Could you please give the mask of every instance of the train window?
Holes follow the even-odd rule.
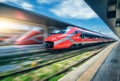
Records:
[[[76,34],[80,33],[80,31],[75,31],[75,35]]]
[[[76,31],[71,34],[72,35],[74,35],[80,33],[80,31]]]
[[[85,35],[85,38],[90,38],[90,35],[87,33],[83,34]]]
[[[85,37],[88,38],[99,38],[99,36],[88,33],[85,33]]]
[[[65,33],[65,30],[62,30],[58,33],[61,34]]]
[[[99,38],[99,36],[88,33],[83,33],[79,36],[82,38]]]
[[[75,31],[75,34],[78,34],[78,31]]]
[[[91,38],[95,38],[95,37],[92,33]]]
[[[86,36],[88,35],[84,34],[84,38],[88,37]]]
[[[84,33],[83,33],[79,36],[82,38],[84,38]]]
[[[62,34],[66,33],[71,29],[69,28],[61,30],[58,34]]]
[[[91,34],[89,34],[89,38],[93,38],[93,35]]]

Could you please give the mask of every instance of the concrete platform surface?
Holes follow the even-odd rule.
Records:
[[[113,47],[117,44],[117,43],[117,42],[110,45],[101,52],[89,60],[85,63],[79,67],[70,72],[60,79],[57,81],[90,81],[94,75],[96,71],[97,71],[99,67],[107,56],[108,56]],[[97,79],[96,81],[98,81]]]
[[[120,81],[120,43],[118,43],[118,45],[114,48],[113,49],[110,53],[108,57],[101,66],[94,76],[91,81]]]

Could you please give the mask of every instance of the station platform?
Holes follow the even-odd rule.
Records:
[[[103,64],[102,62],[102,64],[98,70],[95,74],[93,78],[92,77],[91,81],[120,81],[120,41],[112,50],[110,53],[108,57],[104,62]]]
[[[98,54],[79,67],[70,72],[60,79],[58,80],[61,81],[120,81],[120,42],[116,42],[108,46]]]

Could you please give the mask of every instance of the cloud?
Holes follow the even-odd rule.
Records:
[[[49,4],[57,1],[59,0],[35,0],[40,4]]]
[[[51,12],[58,16],[66,18],[70,18],[81,19],[86,19],[97,18],[98,17],[92,9],[82,0],[66,0],[62,1],[60,4],[56,4],[58,5],[53,8],[49,10],[51,11]]]
[[[32,10],[33,9],[33,5],[29,3],[25,2],[22,2],[21,5],[21,7],[27,10]]]
[[[10,0],[8,1],[12,2],[16,4],[20,4],[22,0]]]
[[[37,2],[42,4],[43,3],[50,3],[50,1],[48,0],[37,0]]]
[[[8,1],[6,0],[0,0],[0,2],[4,3]]]
[[[24,1],[22,0],[0,0],[0,2],[9,3],[9,2],[15,4],[19,5]]]
[[[25,0],[0,0],[0,2],[8,3],[6,2],[10,3],[9,2],[17,5],[27,10],[32,10],[34,6],[33,5],[29,3],[24,1]]]

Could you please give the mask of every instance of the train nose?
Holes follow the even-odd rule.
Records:
[[[23,44],[24,46],[25,43],[21,41],[15,41],[14,44],[17,45],[22,45]]]
[[[20,37],[17,39],[16,38],[15,44],[18,45],[16,44],[21,45],[25,45],[29,44],[27,45],[32,44],[39,44],[43,43],[43,38],[44,38],[42,33],[34,30],[30,31],[24,34]]]

